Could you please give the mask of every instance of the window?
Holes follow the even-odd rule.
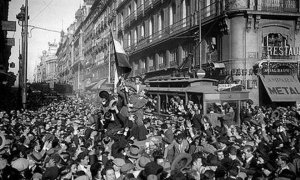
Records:
[[[186,25],[187,12],[186,5],[186,0],[183,0],[181,5],[182,9],[181,8],[182,12],[182,24],[184,28]]]
[[[134,0],[134,5],[133,3],[134,11],[134,15],[137,16],[137,0]]]
[[[169,25],[173,25],[175,21],[176,13],[176,6],[174,2],[170,7],[169,12]]]
[[[141,38],[144,38],[145,34],[145,25],[144,22],[141,26],[141,30],[140,35],[141,33]]]
[[[165,67],[165,57],[164,53],[160,53],[159,56],[158,62],[160,70],[161,69]]]
[[[134,45],[138,44],[137,43],[138,36],[137,33],[137,27],[134,31],[134,40],[133,38],[134,42]]]
[[[140,62],[140,73],[143,73],[141,74],[145,73],[146,66],[145,59],[141,59]]]
[[[176,59],[177,55],[176,50],[172,50],[174,51],[170,51],[170,57],[169,55],[170,60],[169,58],[170,64],[171,68],[172,67],[176,65]]]
[[[153,71],[154,69],[154,59],[152,55],[150,58],[149,56],[148,67],[148,71]]]
[[[143,58],[140,62],[140,67],[141,69],[145,69],[145,60]]]
[[[151,17],[149,23],[149,33],[150,43],[152,40],[152,35],[154,30],[153,21],[153,17]]]
[[[159,35],[161,38],[162,30],[164,27],[164,13],[162,10],[158,17],[158,30],[160,35]]]
[[[262,57],[267,59],[269,58],[273,59],[289,58],[289,54],[290,46],[288,42],[288,37],[283,35],[279,33],[270,33],[263,37],[263,48]]]
[[[130,16],[131,12],[131,5],[129,5],[128,8],[128,16]]]
[[[131,33],[129,31],[128,36],[128,44],[127,44],[129,48],[131,45]]]

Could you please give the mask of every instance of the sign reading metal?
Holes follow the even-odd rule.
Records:
[[[293,76],[281,75],[261,75],[260,77],[265,87],[265,88],[269,95],[272,100],[273,101],[279,101],[281,102],[286,101],[284,102],[292,101],[296,101],[300,99],[300,84],[298,78]]]
[[[16,21],[1,21],[1,26],[3,31],[16,31]]]

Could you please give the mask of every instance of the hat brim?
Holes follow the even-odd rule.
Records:
[[[129,152],[127,155],[127,156],[134,159],[137,159],[141,157],[141,154],[133,155],[132,156]]]
[[[178,155],[174,160],[171,166],[171,171],[175,170],[176,167],[179,162],[183,159],[187,159],[187,162],[186,163],[180,170],[186,167],[190,164],[192,160],[192,156],[190,154],[184,153],[182,153]]]
[[[144,170],[145,168],[140,166],[140,162],[141,158],[138,158],[135,163],[135,167],[139,170]],[[148,162],[148,163],[151,162],[150,158]]]
[[[4,148],[4,147],[6,144],[6,139],[4,135],[5,134],[0,134],[0,136],[1,140],[0,141],[1,141],[0,148],[0,149]]]

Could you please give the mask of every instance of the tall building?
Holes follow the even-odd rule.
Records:
[[[57,82],[58,78],[57,73],[56,75],[57,59],[56,53],[58,48],[58,44],[54,41],[53,43],[48,42],[48,50],[44,50],[40,59],[41,60],[37,67],[36,76],[36,81],[39,82],[48,82],[46,83],[53,82]]]
[[[198,69],[204,69],[208,78],[218,79],[220,83],[226,85],[239,84],[246,90],[250,92],[250,97],[255,104],[286,103],[293,103],[299,101],[297,97],[299,85],[299,57],[300,53],[299,44],[300,17],[299,0],[237,0],[233,1],[219,0],[131,0],[102,1],[98,0],[93,2],[88,10],[85,5],[77,12],[74,32],[70,45],[71,66],[74,89],[87,89],[107,78],[112,81],[111,67],[114,63],[110,41],[109,27],[115,36],[122,44],[129,56],[129,60],[133,70],[131,76],[140,76],[148,80],[155,78],[165,78],[183,76],[196,76]],[[277,81],[270,77],[276,77],[279,85],[283,85],[277,87],[267,81]]]
[[[0,3],[0,21],[2,21],[0,28],[0,88],[1,90],[1,86],[3,90],[5,87],[11,87],[14,83],[16,79],[16,76],[11,72],[8,73],[9,67],[9,58],[11,54],[11,45],[7,44],[7,31],[4,29],[1,28],[4,27],[4,22],[8,21],[8,16],[9,6],[10,0],[2,0]],[[2,91],[0,92],[3,93]]]
[[[115,6],[115,1],[106,0],[104,1],[96,1],[92,7],[91,11],[83,26],[85,34],[84,35],[84,55],[85,59],[84,61],[85,77],[84,75],[85,83],[85,90],[91,90],[92,87],[95,90],[99,89],[104,82],[111,82],[113,79],[113,69],[114,59],[113,52],[112,39],[111,35],[116,28],[116,24],[115,19],[116,15]]]
[[[109,67],[113,67],[114,60],[111,54],[114,46],[110,45],[111,40],[110,29],[115,30],[115,1],[106,0],[104,1],[89,1],[84,1],[84,5],[76,12],[75,17],[76,19],[74,23],[69,29],[67,35],[63,34],[61,36],[61,42],[56,54],[58,57],[58,67],[57,71],[60,76],[60,81],[68,83],[73,85],[73,89],[78,92],[81,91],[88,90],[92,87],[98,89],[104,81],[110,81],[112,77],[109,73],[114,74]]]
[[[236,1],[214,0],[175,0],[171,1],[165,0],[118,0],[116,9],[118,15],[117,19],[118,37],[128,53],[133,69],[133,76],[139,75],[147,79],[154,78],[162,78],[174,76],[188,76],[189,69],[184,67],[199,68],[199,63],[206,72],[206,77],[219,79],[222,84],[237,83],[243,85],[244,89],[250,91],[250,96],[255,104],[261,104],[274,102],[290,102],[291,98],[285,99],[290,93],[283,89],[278,91],[273,89],[273,95],[286,94],[279,101],[266,92],[266,83],[260,83],[261,76],[257,76],[256,64],[263,63],[263,68],[259,72],[266,71],[266,65],[265,60],[271,64],[273,69],[279,68],[286,73],[277,72],[272,75],[299,75],[299,65],[298,61],[299,49],[299,34],[300,25],[299,0],[240,0]],[[199,31],[199,9],[201,9],[201,46],[197,38]],[[292,96],[294,102],[298,99]]]

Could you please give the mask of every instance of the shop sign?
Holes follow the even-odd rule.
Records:
[[[262,74],[265,75],[290,75],[295,73],[293,72],[296,72],[298,64],[296,63],[298,62],[265,62],[263,63],[262,64]]]
[[[16,31],[16,21],[1,21],[1,27],[3,31]]]
[[[8,46],[15,46],[15,39],[13,38],[6,38],[5,41],[5,45]]]
[[[300,86],[299,81],[297,78],[297,77],[282,75],[274,76],[267,75],[265,76],[261,76],[261,78],[268,93],[271,97],[272,99],[272,96],[287,98],[288,96],[295,97],[295,94],[298,98],[300,94]]]
[[[271,56],[299,56],[300,54],[300,47],[281,46],[267,46],[267,54]]]

